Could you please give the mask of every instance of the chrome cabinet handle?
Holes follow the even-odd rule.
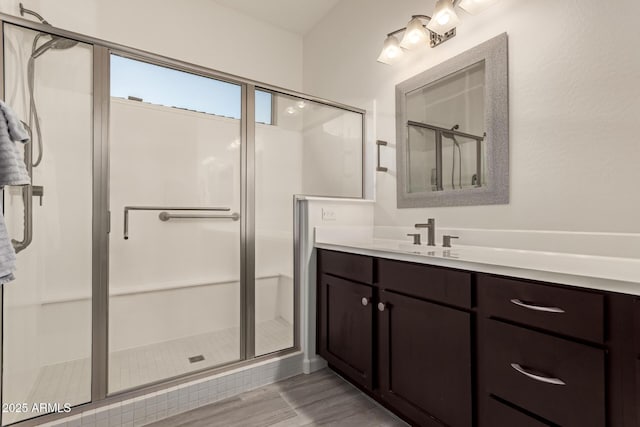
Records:
[[[565,310],[558,307],[551,307],[535,305],[526,303],[519,299],[511,299],[510,302],[518,306],[532,310],[537,311],[553,313],[565,313]]]
[[[386,308],[386,304],[382,302],[379,302],[377,307],[380,312],[384,312]]]
[[[361,302],[362,306],[366,306],[365,307],[369,304],[369,298],[365,297],[362,297]]]
[[[548,377],[534,374],[529,372],[525,369],[519,364],[515,363],[511,363],[511,367],[518,372],[523,375],[534,380],[545,383],[549,384],[558,385],[566,385],[565,382],[558,378],[552,377]]]

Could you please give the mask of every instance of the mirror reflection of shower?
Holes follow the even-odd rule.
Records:
[[[33,169],[41,164],[43,157],[44,149],[42,133],[35,97],[35,60],[50,50],[64,50],[69,49],[77,45],[76,41],[41,32],[34,37],[29,59],[27,65],[27,82],[29,97],[29,109],[27,121],[23,123],[30,136],[30,143],[25,145],[24,159],[29,176],[33,180]],[[11,239],[16,253],[28,247],[32,240],[33,230],[33,197],[39,197],[41,206],[44,193],[44,186],[37,186],[32,184],[22,187],[22,195],[24,206],[24,232],[22,240]],[[52,26],[39,13],[26,8],[20,3],[20,16],[31,15],[45,25]],[[34,161],[33,143],[38,145],[37,156]]]
[[[462,154],[460,145],[453,133],[449,134],[443,132],[443,137],[447,138],[452,140],[458,153],[458,188],[462,190]],[[451,178],[451,185],[452,189],[456,189],[455,182],[455,167],[456,149],[452,149],[452,155]],[[450,129],[453,130],[458,130],[460,126],[457,124]]]

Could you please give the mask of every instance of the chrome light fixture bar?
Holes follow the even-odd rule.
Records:
[[[461,23],[455,10],[458,6],[471,14],[478,14],[500,0],[436,0],[433,16],[421,15],[413,15],[406,27],[388,33],[377,61],[385,64],[392,65],[402,58],[405,50],[409,50],[423,46],[428,42],[429,46],[433,48],[450,39],[456,35],[456,27]],[[398,41],[398,35],[403,33],[402,39]]]

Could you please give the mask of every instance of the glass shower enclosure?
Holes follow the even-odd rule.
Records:
[[[16,111],[33,137],[23,156],[32,174],[32,185],[3,188],[4,218],[18,254],[16,280],[2,287],[1,401],[5,405],[20,402],[27,406],[2,414],[2,426],[38,417],[68,406],[74,408],[111,397],[127,396],[151,386],[227,369],[247,360],[281,354],[298,349],[298,291],[294,282],[294,194],[362,198],[363,111],[215,71],[8,16],[2,15],[1,97]]]

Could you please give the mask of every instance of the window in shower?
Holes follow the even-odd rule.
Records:
[[[255,158],[255,355],[262,355],[292,347],[294,343],[294,317],[295,313],[293,267],[293,195],[300,194],[322,196],[359,198],[363,197],[362,170],[363,115],[358,113],[283,94],[274,94],[276,107],[274,126],[256,125]]]
[[[113,70],[110,115],[110,207],[113,225],[109,248],[109,394],[240,360],[240,243],[241,121],[230,116],[240,113],[241,87],[235,84],[144,63],[126,70]],[[140,97],[152,99],[153,103],[140,102],[118,97],[116,87],[138,88],[142,80],[151,82],[155,79],[172,88],[165,98],[153,98],[150,92],[136,92]],[[121,232],[125,214],[128,216],[128,239]],[[157,82],[143,87],[156,93],[160,87]],[[138,73],[148,69],[153,71],[151,76]],[[112,55],[112,65],[123,59]],[[216,90],[225,100],[220,106]],[[200,111],[217,112],[214,116]],[[200,92],[210,89],[208,96]],[[185,108],[168,107],[176,104]]]
[[[33,151],[32,191],[43,190],[42,204],[37,196],[24,204],[24,194],[29,187],[4,187],[4,214],[10,237],[23,243],[17,257],[16,279],[3,286],[2,401],[3,407],[2,426],[47,413],[33,410],[33,405],[45,402],[76,405],[91,401],[92,271],[92,151],[93,128],[92,46],[5,23],[3,27],[4,99],[31,129],[32,141],[26,148]]]
[[[241,89],[238,85],[152,64],[115,55],[111,55],[111,97],[137,100],[147,103],[238,119],[241,115]],[[266,124],[272,124],[272,93],[264,91],[256,91],[256,121]]]

